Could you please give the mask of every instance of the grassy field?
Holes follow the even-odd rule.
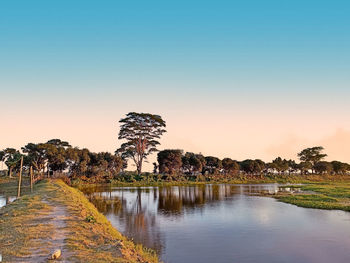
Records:
[[[154,252],[128,240],[117,231],[110,223],[86,198],[79,190],[70,187],[59,180],[45,180],[35,185],[34,193],[25,195],[12,203],[0,209],[0,236],[1,252],[4,262],[21,261],[40,262],[48,257],[57,248],[61,248],[63,260],[69,258],[69,262],[158,262],[157,256]],[[16,180],[2,179],[0,187],[3,191],[5,185],[9,189],[15,190]]]
[[[307,185],[287,186],[290,188],[299,188],[303,191],[300,193],[293,193],[281,192],[268,196],[272,196],[282,202],[293,204],[302,207],[309,208],[313,208],[333,210],[339,210],[350,211],[350,182],[335,182],[331,182],[313,183],[305,184]]]

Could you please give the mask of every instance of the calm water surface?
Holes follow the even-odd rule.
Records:
[[[141,243],[156,250],[164,262],[175,263],[200,262],[204,263],[249,262],[292,262],[323,262],[327,263],[350,262],[350,213],[339,211],[331,211],[302,208],[279,202],[271,198],[253,196],[252,194],[264,191],[275,192],[279,190],[278,185],[218,185],[167,187],[117,188],[101,188],[91,189],[85,192],[101,212],[103,212],[115,227],[137,243]]]
[[[10,196],[0,195],[0,208],[14,201],[15,199],[16,201],[16,197],[12,196]]]

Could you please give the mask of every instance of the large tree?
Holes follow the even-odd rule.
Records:
[[[312,172],[313,172],[315,165],[327,156],[327,154],[323,154],[322,151],[325,149],[321,146],[316,146],[318,147],[314,147],[305,149],[299,153],[298,154],[299,159],[303,162],[310,162],[312,165]]]
[[[127,117],[120,120],[121,125],[119,134],[118,139],[126,141],[120,147],[115,153],[120,154],[123,159],[132,159],[136,166],[138,174],[140,175],[142,171],[142,167],[143,161],[147,160],[147,157],[154,152],[158,151],[156,147],[160,144],[159,140],[161,136],[165,131],[166,123],[161,117],[162,116],[146,113],[141,113],[131,112],[125,116]]]

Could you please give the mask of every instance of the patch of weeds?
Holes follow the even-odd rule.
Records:
[[[94,215],[88,215],[85,219],[86,222],[92,223],[96,223],[96,219],[92,216]]]

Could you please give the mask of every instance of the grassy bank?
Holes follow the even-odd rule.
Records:
[[[144,248],[140,245],[136,245],[120,234],[110,223],[86,198],[79,190],[70,187],[59,180],[45,180],[35,185],[34,194],[26,195],[4,207],[0,211],[0,236],[1,252],[4,262],[23,261],[39,262],[39,259],[48,258],[53,249],[62,248],[62,258],[69,258],[69,262],[158,262],[156,254],[152,251]]]
[[[259,175],[255,176],[249,175],[241,175],[233,177],[221,176],[206,177],[205,180],[187,180],[182,177],[172,180],[154,180],[150,179],[145,176],[135,176],[129,181],[114,179],[104,183],[89,182],[80,180],[75,180],[72,182],[75,187],[85,187],[100,185],[107,185],[119,187],[132,187],[155,186],[185,186],[192,185],[215,184],[251,184],[274,183],[285,183],[298,184],[300,183],[305,184],[326,182],[330,183],[335,182],[350,182],[350,175],[311,175]]]
[[[309,208],[313,208],[333,210],[339,210],[350,211],[350,182],[323,182],[321,183],[313,183],[305,185],[291,186],[287,187],[294,188],[299,188],[303,191],[300,193],[295,193],[281,192],[268,196],[272,196],[282,202],[293,204],[302,207]]]

